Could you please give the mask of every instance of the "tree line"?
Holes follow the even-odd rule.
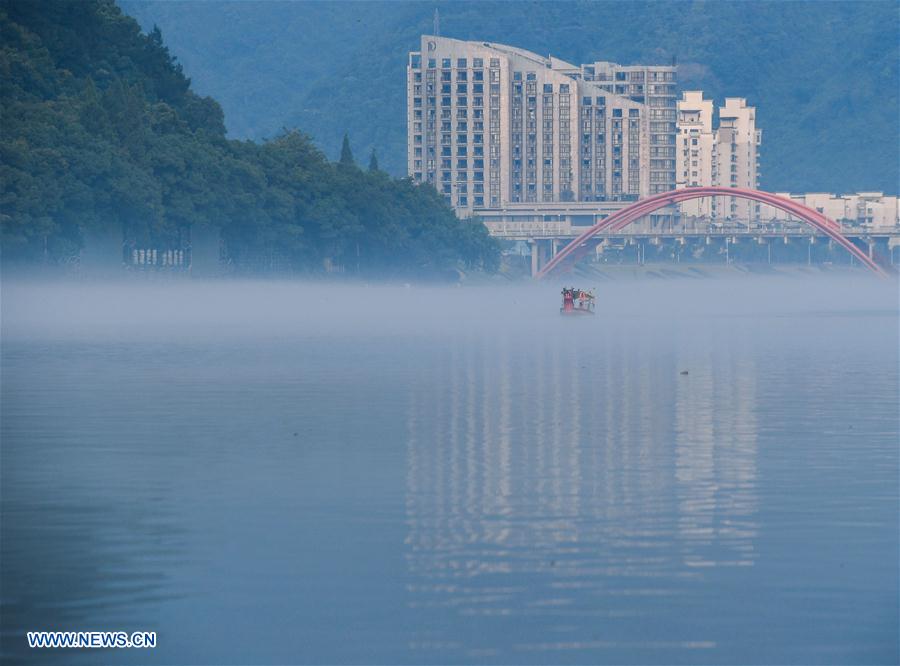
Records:
[[[365,171],[356,165],[346,136],[340,161],[331,164],[302,131],[285,130],[274,139],[260,143],[227,139],[222,110],[215,100],[195,94],[179,63],[170,54],[157,28],[146,34],[110,0],[53,0],[44,3],[4,0],[0,3],[2,138],[0,142],[0,218],[3,258],[27,261],[63,261],[80,252],[87,230],[124,227],[134,239],[162,244],[188,225],[216,225],[238,270],[250,267],[249,257],[274,248],[297,272],[316,272],[329,263],[368,274],[438,275],[459,267],[495,271],[499,261],[498,245],[480,222],[459,220],[434,188],[390,177],[379,169],[374,152]]]

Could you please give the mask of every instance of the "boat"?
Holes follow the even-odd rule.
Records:
[[[590,291],[581,290],[573,287],[569,288],[564,287],[562,291],[563,302],[560,310],[560,314],[566,316],[574,316],[595,315],[595,297],[592,290]]]

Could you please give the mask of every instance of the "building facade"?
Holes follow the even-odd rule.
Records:
[[[726,98],[725,104],[718,109],[718,127],[714,129],[713,101],[704,99],[702,91],[684,91],[677,105],[677,187],[715,186],[759,189],[759,168],[758,159],[762,133],[756,126],[755,107],[749,106],[744,98]],[[682,217],[687,224],[697,220],[755,224],[759,219],[759,204],[732,197],[716,197],[685,202],[680,206]]]
[[[408,171],[414,181],[433,184],[464,218],[485,209],[501,209],[510,204],[554,204],[562,202],[625,202],[675,188],[675,66],[620,66],[613,63],[599,62],[579,67],[552,57],[544,57],[515,47],[426,35],[421,37],[421,50],[408,55]]]
[[[803,194],[775,193],[779,196],[798,202],[821,213],[827,217],[849,227],[862,227],[875,232],[890,232],[900,230],[900,207],[897,196],[885,195],[881,192],[860,192],[852,194],[840,195],[828,193],[807,193]],[[760,211],[760,221],[764,224],[788,221],[792,219],[790,215],[782,210],[763,205]]]

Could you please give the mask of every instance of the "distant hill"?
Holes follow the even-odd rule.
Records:
[[[764,130],[761,185],[768,190],[819,191],[879,190],[898,192],[898,145],[900,30],[895,2],[453,2],[170,2],[123,0],[120,4],[148,30],[157,23],[199,92],[215,96],[224,106],[230,136],[256,139],[275,135],[282,127],[301,127],[330,157],[336,157],[344,131],[365,151],[375,146],[385,168],[396,176],[405,172],[405,58],[423,32],[431,32],[434,7],[439,8],[442,35],[507,43],[574,62],[604,59],[626,63],[679,61],[682,89],[702,88],[719,103],[727,96],[745,96],[758,107],[758,125]]]
[[[158,28],[143,34],[137,23],[110,0],[1,0],[0,5],[0,118],[3,124],[0,145],[0,236],[4,260],[55,263],[77,259],[87,230],[125,228],[130,238],[163,247],[195,224],[218,227],[237,270],[250,270],[257,258],[277,255],[279,263],[297,271],[314,272],[326,265],[338,265],[364,275],[446,276],[459,267],[496,268],[499,248],[481,223],[460,221],[433,187],[416,187],[408,179],[392,180],[372,157],[368,171],[355,166],[348,141],[339,164],[333,164],[299,131],[284,132],[265,144],[226,139],[222,109],[214,99],[195,94],[179,63],[173,59]]]

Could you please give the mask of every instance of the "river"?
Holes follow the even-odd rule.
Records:
[[[859,275],[609,282],[599,285],[596,317],[559,317],[559,284],[468,287],[364,286],[255,281],[95,284],[6,281],[2,289],[2,651],[6,656],[60,663],[894,663],[898,657],[898,285]],[[159,644],[152,650],[28,651],[23,632],[35,630],[155,630]]]

